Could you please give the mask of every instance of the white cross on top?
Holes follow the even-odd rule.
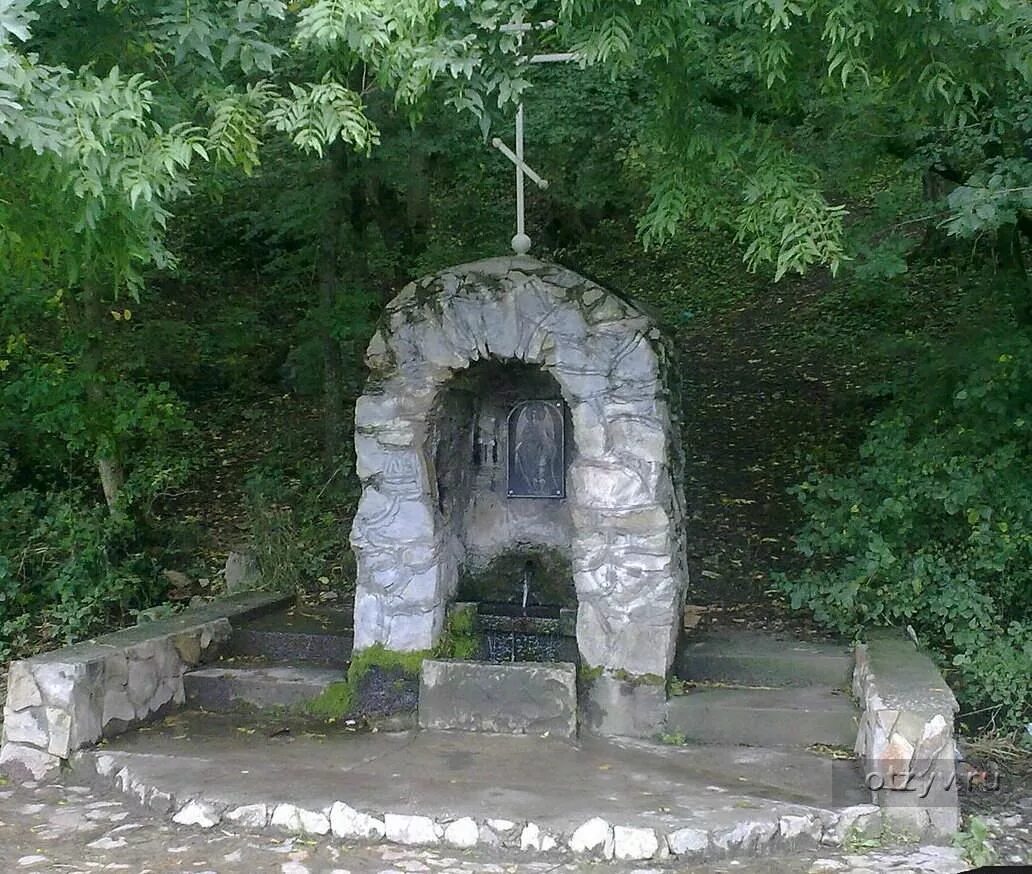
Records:
[[[491,144],[500,151],[515,165],[516,187],[516,233],[511,242],[514,252],[518,255],[526,254],[530,250],[532,242],[525,229],[525,210],[524,177],[528,177],[542,189],[548,188],[548,181],[535,172],[524,160],[524,107],[521,99],[517,107],[515,123],[516,132],[515,151],[511,149],[498,137],[493,138]],[[555,22],[548,21],[537,25],[515,21],[500,27],[501,31],[516,33],[521,45],[523,34],[534,29],[545,30],[553,28]],[[529,63],[545,63],[566,62],[576,60],[576,53],[562,53],[538,54],[530,56]]]

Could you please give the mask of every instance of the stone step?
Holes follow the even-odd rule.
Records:
[[[274,664],[237,666],[215,665],[189,672],[184,675],[184,685],[187,703],[191,706],[214,712],[224,712],[246,705],[259,708],[291,707],[315,698],[331,684],[344,680],[344,673],[340,668],[321,667],[305,664]]]
[[[287,610],[271,613],[235,627],[225,653],[232,657],[258,657],[274,662],[306,662],[328,666],[343,667],[350,661],[353,645],[352,617],[349,611],[315,608],[293,607]]]
[[[272,662],[306,662],[326,666],[344,667],[349,663],[353,646],[353,634],[349,632],[340,634],[317,634],[243,628],[234,630],[227,646],[227,656],[260,657]]]
[[[685,632],[678,650],[675,672],[678,678],[691,682],[715,682],[757,686],[822,686],[832,689],[850,689],[853,659],[847,643],[814,642],[798,640],[788,635],[741,631],[699,633]]]
[[[848,694],[807,687],[778,689],[713,688],[700,687],[671,698],[668,704],[666,733],[681,733],[688,741],[704,743],[739,744],[763,747],[789,747],[804,748],[817,743],[852,748],[856,738],[858,711]]]

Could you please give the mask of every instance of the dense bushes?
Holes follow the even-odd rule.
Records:
[[[74,641],[113,625],[124,624],[133,609],[150,606],[159,596],[161,588],[157,565],[145,552],[136,528],[125,515],[113,516],[94,497],[70,490],[46,495],[28,488],[6,491],[8,484],[0,473],[0,664],[12,657]]]
[[[941,653],[968,713],[981,713],[976,722],[1002,729],[1028,720],[1032,700],[1032,339],[1015,327],[960,344],[929,346],[924,366],[908,377],[898,379],[893,402],[869,425],[854,467],[840,472],[815,471],[795,490],[808,518],[796,546],[809,559],[807,571],[780,582],[795,607],[809,607],[818,619],[848,633],[873,625],[911,625],[921,639]]]

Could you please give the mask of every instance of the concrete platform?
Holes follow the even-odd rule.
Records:
[[[224,817],[236,824],[327,833],[332,811],[347,811],[346,823],[362,822],[363,836],[413,843],[457,843],[447,837],[461,822],[465,841],[502,844],[526,850],[577,849],[577,836],[590,821],[609,835],[609,858],[620,835],[650,859],[674,853],[697,857],[757,854],[779,844],[838,843],[859,818],[876,816],[876,807],[849,807],[867,801],[855,763],[824,758],[801,751],[758,750],[741,747],[676,747],[647,743],[586,738],[576,742],[536,737],[443,732],[360,733],[317,731],[209,714],[183,713],[149,729],[116,738],[102,748],[80,754],[76,767],[112,779],[127,792],[183,822],[214,826]]]
[[[703,743],[723,743],[732,738],[737,743],[761,747],[806,747],[816,743],[852,748],[856,738],[859,713],[848,694],[808,687],[769,689],[703,688],[690,689],[686,694],[670,698],[667,709],[667,732],[682,732],[688,740]]]
[[[346,666],[350,659],[353,646],[352,615],[350,611],[322,608],[302,607],[295,605],[287,609],[268,613],[234,626],[226,651],[227,656],[262,657],[272,661],[295,662],[303,661],[331,666]]]

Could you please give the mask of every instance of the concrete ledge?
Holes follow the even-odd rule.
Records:
[[[243,705],[258,708],[281,707],[293,707],[316,698],[329,686],[344,679],[344,674],[340,669],[314,666],[307,664],[274,664],[242,667],[230,667],[219,665],[190,671],[184,675],[184,688],[187,704],[208,711],[228,711]]]
[[[419,725],[424,728],[490,732],[509,734],[546,734],[557,737],[574,737],[577,731],[576,667],[569,663],[532,663],[493,664],[459,661],[443,661],[427,659],[422,664],[419,700]]]
[[[229,619],[257,613],[283,603],[290,598],[270,593],[242,593],[166,619],[137,626],[10,664],[0,749],[0,770],[41,780],[56,771],[73,751],[121,732],[185,702],[183,676],[186,670],[212,657],[231,632]]]
[[[866,783],[887,824],[917,835],[952,835],[960,829],[960,816],[957,789],[953,724],[958,705],[950,689],[930,658],[917,650],[914,644],[899,631],[879,630],[870,632],[866,643],[856,646],[853,692],[863,710],[855,747],[863,763]]]

